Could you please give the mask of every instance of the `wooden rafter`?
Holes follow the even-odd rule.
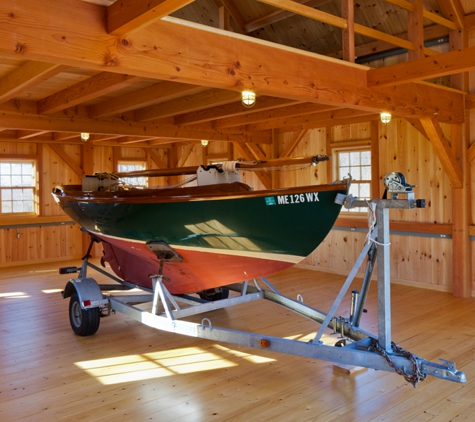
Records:
[[[452,20],[446,19],[438,14],[431,12],[427,10],[423,9],[422,12],[424,18],[447,28],[451,30],[455,30],[461,28],[456,24]],[[414,2],[403,0],[383,0],[390,3],[402,8],[411,12],[415,12],[417,6]],[[447,0],[444,0],[439,3],[442,4]]]
[[[311,129],[315,125],[322,121],[345,119],[355,117],[364,116],[368,116],[372,114],[371,112],[351,109],[336,109],[334,110],[317,112],[309,114],[300,115],[295,117],[285,117],[281,119],[275,119],[260,123],[254,124],[250,124],[248,128],[253,131],[259,131],[290,126],[302,127],[302,129]]]
[[[12,128],[22,128],[30,130],[49,131],[86,132],[101,135],[108,135],[116,137],[125,136],[141,136],[167,138],[176,138],[200,140],[203,139],[227,141],[269,143],[271,142],[270,133],[260,133],[252,134],[241,129],[232,129],[214,130],[211,126],[199,129],[178,127],[172,124],[166,122],[154,123],[145,126],[141,123],[137,123],[119,118],[104,119],[100,121],[82,118],[71,119],[67,118],[52,116],[9,114],[3,113],[2,117]]]
[[[348,21],[345,19],[307,6],[296,2],[292,0],[257,0],[259,1],[309,18],[335,26],[341,29],[348,29]],[[361,35],[376,39],[382,40],[393,44],[396,46],[404,48],[408,50],[414,50],[418,48],[413,42],[399,38],[360,24],[354,23],[354,32]],[[425,54],[431,54],[431,49],[425,49]]]
[[[243,89],[250,80],[258,94],[358,108],[378,112],[384,109],[397,110],[399,116],[428,117],[437,113],[437,120],[460,123],[464,121],[463,95],[429,86],[408,84],[388,89],[370,89],[366,87],[366,69],[348,63],[330,60],[321,56],[265,43],[228,32],[213,29],[167,17],[135,33],[130,39],[129,48],[115,48],[115,37],[105,34],[99,18],[103,12],[102,7],[82,3],[73,9],[52,0],[42,0],[41,4],[36,0],[7,0],[0,3],[0,14],[6,17],[0,29],[0,53],[9,57],[14,56],[11,46],[28,43],[29,48],[21,49],[22,58],[53,62],[58,61],[68,65],[103,70],[106,65],[113,72],[165,80],[172,80],[223,89]],[[73,49],[56,36],[59,32],[75,40]],[[23,15],[21,21],[8,17],[32,9],[34,4],[34,13]],[[189,50],[189,39],[194,39],[193,50]],[[52,21],[50,17],[57,14],[63,18]],[[286,73],[284,79],[281,72],[285,67]],[[212,33],[213,45],[208,44]],[[436,95],[438,99],[437,105],[433,100]]]
[[[185,97],[179,98],[140,109],[135,112],[135,121],[144,121],[173,116],[177,114],[205,109],[214,106],[223,105],[238,101],[242,98],[238,92],[215,89],[216,90],[209,90]]]
[[[464,27],[464,15],[465,15],[463,7],[460,0],[445,0],[438,3],[444,15],[449,17],[454,23],[456,27],[455,29],[459,29]]]
[[[39,131],[21,130],[16,130],[16,138],[19,139],[24,139],[33,138],[49,132],[47,131]]]
[[[300,124],[296,123],[290,126],[280,127],[274,130],[274,133],[282,133],[293,132],[308,129],[313,129],[334,126],[350,125],[351,124],[365,123],[380,119],[380,114],[363,114],[361,115],[357,115],[353,117],[341,117],[336,119],[332,118],[305,123]],[[252,125],[249,127],[252,128]]]
[[[454,74],[469,71],[475,69],[475,47],[469,47],[464,49],[441,54],[435,57],[428,57],[413,61],[401,63],[376,69],[369,70],[367,74],[367,82],[369,87],[376,87],[392,86],[400,84],[406,84],[409,82],[419,81],[430,78]]]
[[[267,122],[277,119],[282,119],[281,121],[292,117],[308,115],[314,113],[337,109],[335,107],[319,104],[303,103],[301,104],[292,104],[270,110],[260,111],[253,113],[248,113],[238,116],[218,119],[213,122],[213,127],[217,129],[220,128],[225,128],[236,127]]]
[[[246,34],[266,26],[271,25],[287,18],[295,15],[293,12],[285,10],[278,10],[248,22],[243,25],[244,31]],[[305,5],[309,7],[316,7],[328,3],[332,0],[301,0],[297,2]]]
[[[449,144],[446,139],[438,122],[434,119],[429,118],[421,119],[421,123],[444,169],[453,187],[458,188],[462,187],[462,171]]]
[[[45,80],[50,78],[67,69],[67,66],[63,66],[58,64],[46,63],[33,61],[29,61],[18,68],[1,79],[0,80],[0,102],[5,102],[13,98],[19,94]]]
[[[195,0],[119,0],[107,7],[107,31],[111,34],[121,36],[129,35],[135,31],[140,29],[156,21],[193,2]]]
[[[134,76],[121,74],[117,74],[106,72],[101,73],[87,79],[38,101],[38,114],[45,114],[54,113],[76,105],[105,94],[109,93],[126,86],[139,82],[142,78]]]
[[[165,81],[109,100],[92,105],[88,107],[88,114],[90,118],[105,117],[110,116],[149,106],[161,102],[170,101],[180,97],[185,94],[192,95],[207,89],[195,85],[183,84]]]
[[[175,124],[178,125],[193,124],[205,122],[213,120],[214,121],[221,121],[224,119],[232,119],[233,117],[249,115],[268,110],[274,110],[297,103],[299,102],[286,99],[269,97],[260,97],[253,108],[248,108],[244,107],[241,102],[232,103],[220,106],[208,108],[204,110],[200,110],[175,116]],[[220,126],[218,123],[218,127],[229,127],[233,126]],[[235,124],[234,126],[238,126],[241,124]]]
[[[377,40],[355,46],[355,55],[359,58],[366,56],[370,56],[377,53],[394,50],[394,45],[385,41]],[[431,25],[424,28],[424,41],[439,39],[446,37],[449,33],[449,29],[436,25]],[[343,52],[341,51],[335,53],[329,54],[329,57],[339,58],[343,58]],[[406,31],[405,33],[396,34],[396,37],[403,39],[408,39],[408,35]]]

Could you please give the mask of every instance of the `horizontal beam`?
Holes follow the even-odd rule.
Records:
[[[107,29],[109,33],[116,35],[124,36],[142,28],[163,17],[168,15],[194,1],[195,0],[122,0],[112,3],[107,9]]]
[[[430,78],[437,77],[470,71],[475,69],[475,47],[469,47],[464,49],[441,54],[434,57],[428,57],[410,61],[376,69],[369,70],[367,74],[367,83],[369,87],[375,87],[392,86],[411,82],[424,80]]]
[[[2,121],[7,126],[13,129],[22,129],[43,131],[80,132],[87,132],[93,134],[151,137],[174,139],[174,138],[196,140],[206,139],[216,141],[271,143],[272,141],[270,132],[252,134],[241,129],[215,130],[210,126],[197,129],[186,127],[178,127],[165,121],[152,121],[147,125],[130,121],[125,121],[121,118],[102,120],[94,120],[82,118],[74,118],[74,119],[52,116],[8,114],[0,110]]]
[[[367,68],[294,49],[168,17],[162,19],[133,34],[130,38],[122,38],[107,34],[104,25],[104,7],[82,2],[44,0],[5,0],[0,3],[0,15],[5,17],[0,28],[0,55],[19,59],[61,63],[67,65],[112,72],[238,91],[252,87],[258,94],[361,109],[374,112],[387,110],[402,117],[436,117],[439,121],[457,123],[464,122],[464,95],[421,84],[409,84],[388,88],[367,88],[366,83]],[[51,20],[51,15],[62,18]]]

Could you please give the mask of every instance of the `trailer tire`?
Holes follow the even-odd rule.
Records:
[[[69,309],[70,324],[75,334],[82,336],[90,336],[98,331],[100,320],[100,309],[98,308],[82,309],[77,293],[78,292],[73,292],[70,298]]]
[[[216,288],[212,289],[205,290],[198,292],[198,293],[201,299],[208,301],[215,301],[225,299],[229,297],[229,289],[225,288]]]

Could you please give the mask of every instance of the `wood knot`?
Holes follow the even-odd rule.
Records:
[[[12,18],[16,18],[15,17],[14,13],[10,12],[8,15],[8,17],[14,19]]]
[[[17,53],[21,53],[25,51],[26,51],[26,44],[23,44],[19,42],[16,45],[15,52]]]
[[[130,43],[129,42],[127,39],[122,39],[121,42],[122,45],[126,47],[129,46]]]
[[[115,56],[110,54],[106,54],[104,57],[104,65],[108,67],[115,67],[119,65],[118,60]]]

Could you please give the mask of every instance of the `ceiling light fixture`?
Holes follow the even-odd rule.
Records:
[[[81,133],[80,136],[82,141],[86,142],[89,139],[90,135],[89,133]]]
[[[244,107],[250,108],[254,106],[256,102],[256,95],[254,92],[250,91],[242,91],[242,103]]]
[[[381,122],[385,125],[389,124],[392,118],[392,115],[390,113],[386,112],[381,112],[380,115]]]
[[[209,141],[207,140],[201,140],[201,145],[205,147],[208,145]]]

